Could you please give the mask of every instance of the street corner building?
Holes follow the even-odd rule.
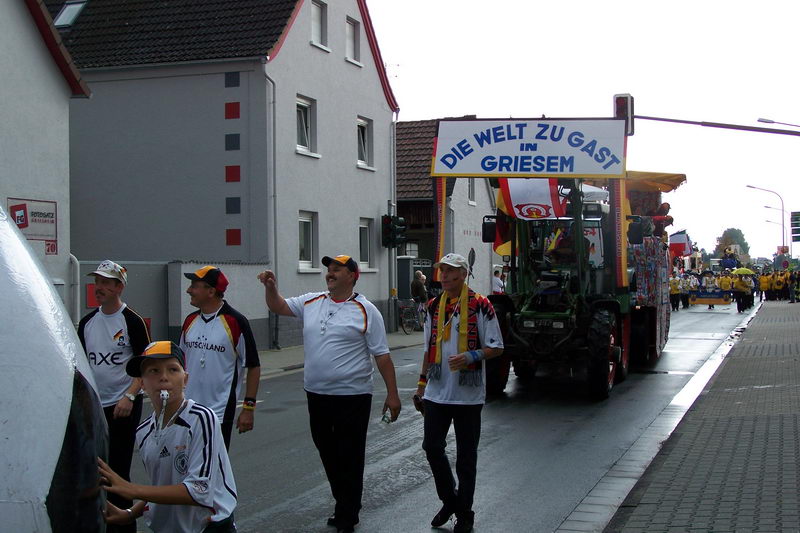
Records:
[[[276,271],[282,292],[305,293],[323,284],[320,259],[334,250],[347,250],[358,258],[362,273],[358,288],[385,312],[388,300],[388,254],[380,245],[380,216],[393,196],[392,173],[394,119],[399,107],[390,87],[365,0],[244,0],[104,1],[44,0],[77,69],[93,90],[92,98],[70,103],[71,232],[73,253],[88,264],[104,257],[143,264],[162,291],[130,292],[130,302],[141,310],[162,306],[164,291],[175,291],[167,264],[180,264],[183,272],[199,264],[220,264],[239,292],[231,302],[250,317],[259,345],[299,343],[299,325],[294,320],[269,317],[255,278],[245,265]],[[155,336],[180,328],[181,310],[175,308],[178,297],[170,296],[168,311],[154,311],[152,326]]]

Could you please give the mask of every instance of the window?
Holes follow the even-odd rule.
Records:
[[[314,268],[316,257],[316,213],[301,211],[299,215],[299,267],[309,269]]]
[[[361,218],[359,224],[359,262],[362,267],[369,267],[371,260],[371,237],[372,219]]]
[[[357,157],[358,165],[361,167],[371,168],[373,159],[372,134],[372,122],[371,120],[359,117],[357,120]]]
[[[317,45],[327,47],[327,8],[326,4],[320,1],[313,1],[311,10],[312,20],[311,43]]]
[[[298,151],[313,153],[316,149],[316,130],[315,126],[316,118],[316,108],[315,101],[298,95],[296,105],[297,137],[296,143]]]
[[[360,61],[360,33],[359,29],[360,25],[358,21],[347,17],[346,26],[346,58],[353,61],[358,62]]]
[[[225,72],[225,88],[236,87],[240,87],[240,74],[237,70],[237,72]]]
[[[476,203],[476,178],[467,178],[468,186],[468,200],[470,204],[475,205]]]
[[[403,255],[410,256],[417,258],[419,257],[419,243],[415,241],[411,242],[405,242],[404,247]]]
[[[54,26],[57,28],[67,27],[72,25],[86,4],[86,0],[75,0],[66,2],[54,20]]]

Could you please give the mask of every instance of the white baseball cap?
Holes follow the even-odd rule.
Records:
[[[99,264],[96,270],[86,275],[91,276],[97,275],[108,278],[120,280],[125,286],[127,283],[127,272],[126,268],[110,260],[105,260]]]
[[[440,261],[434,264],[432,268],[439,268],[443,265],[449,265],[458,268],[462,268],[469,272],[469,265],[467,259],[461,255],[456,253],[448,253],[440,259]]]

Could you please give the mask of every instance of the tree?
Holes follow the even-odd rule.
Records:
[[[713,253],[713,257],[719,258],[723,255],[725,248],[734,245],[738,245],[742,254],[749,254],[749,245],[745,239],[742,231],[737,228],[727,228],[717,240],[717,245]]]

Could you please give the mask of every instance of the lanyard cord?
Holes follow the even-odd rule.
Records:
[[[354,292],[348,299],[341,303],[341,305],[332,313],[329,312],[330,306],[330,302],[334,299],[329,294],[326,300],[326,308],[327,316],[324,320],[320,320],[321,328],[321,334],[325,333],[327,329],[327,325],[330,320],[343,308],[346,303],[351,301],[355,299],[357,295]]]

